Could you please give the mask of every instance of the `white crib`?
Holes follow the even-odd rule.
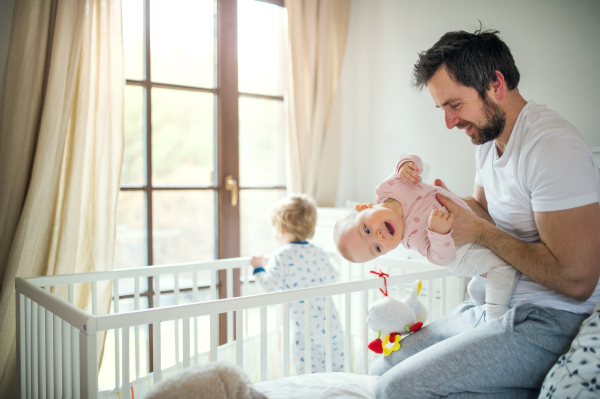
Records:
[[[17,353],[21,398],[121,398],[142,397],[152,384],[174,372],[205,361],[229,360],[248,370],[249,363],[245,356],[244,345],[260,343],[255,360],[259,365],[255,371],[261,381],[273,378],[274,370],[268,375],[268,359],[274,356],[269,352],[268,335],[274,334],[282,339],[280,367],[273,366],[282,377],[291,375],[290,349],[289,302],[304,300],[306,308],[310,310],[310,299],[326,296],[327,310],[326,336],[329,349],[332,342],[330,323],[332,303],[337,307],[345,332],[345,371],[366,373],[374,355],[367,352],[367,343],[375,337],[368,329],[365,321],[369,303],[382,297],[378,290],[383,287],[383,279],[367,274],[369,270],[382,270],[392,276],[387,279],[389,294],[399,298],[405,296],[414,281],[419,278],[424,284],[420,298],[428,308],[431,323],[463,300],[465,288],[463,279],[456,278],[446,270],[421,261],[381,258],[364,265],[356,265],[338,261],[342,278],[338,284],[276,293],[250,295],[251,269],[248,257],[197,263],[148,267],[81,274],[16,279]],[[111,334],[114,344],[114,388],[99,391],[98,376],[98,338],[101,331]],[[112,281],[114,305],[112,314],[97,315],[97,283],[107,280]],[[119,312],[119,281],[134,278],[134,311]],[[91,283],[91,313],[72,305],[74,284]],[[140,356],[140,327],[150,325],[153,333],[153,361],[151,365]],[[153,276],[155,296],[153,309],[140,309],[140,280]],[[210,289],[212,301],[198,302],[198,272],[211,271]],[[192,303],[180,304],[179,276],[184,273],[192,273]],[[161,278],[173,277],[174,306],[161,306]],[[216,270],[227,270],[227,299],[216,300]],[[229,328],[227,344],[219,346],[219,316],[222,312],[227,314]],[[241,268],[242,296],[233,298],[233,269]],[[170,346],[175,354],[175,364],[167,367],[161,364],[161,350]],[[172,321],[175,329],[172,342],[161,339],[161,325]],[[68,301],[50,293],[51,286],[68,286]],[[275,308],[275,328],[267,329],[267,309]],[[198,339],[209,330],[209,350],[202,349]],[[306,351],[310,351],[310,317],[306,316]],[[260,326],[258,334],[249,334],[248,325]],[[331,370],[331,351],[327,351],[326,369]],[[198,324],[198,319],[209,318],[209,328]],[[258,313],[258,323],[249,316]]]

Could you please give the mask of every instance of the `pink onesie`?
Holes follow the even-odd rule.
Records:
[[[456,248],[450,232],[444,235],[431,231],[428,227],[428,219],[433,209],[440,209],[448,213],[446,208],[440,204],[436,198],[436,193],[440,192],[464,208],[470,209],[464,201],[448,191],[442,188],[423,183],[413,185],[405,182],[397,176],[401,165],[406,162],[413,161],[419,170],[418,174],[422,173],[423,167],[421,158],[413,154],[404,154],[400,158],[396,166],[394,173],[376,188],[376,199],[377,205],[388,198],[392,198],[400,202],[404,211],[404,220],[405,226],[404,233],[401,243],[407,248],[417,250],[422,256],[426,256],[431,263],[441,266],[448,266],[456,258]]]

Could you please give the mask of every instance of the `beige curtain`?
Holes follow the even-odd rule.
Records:
[[[3,397],[14,397],[17,387],[14,286],[14,277],[22,277],[83,272],[111,269],[113,261],[116,209],[123,150],[123,95],[124,89],[121,8],[120,0],[15,0],[8,58],[0,98],[0,389]],[[107,313],[110,303],[110,284],[98,285],[98,313]],[[90,286],[76,287],[75,298],[77,306],[89,310]],[[62,297],[67,296],[63,290],[53,292]]]
[[[289,116],[289,133],[288,137],[291,177],[291,192],[304,192],[313,197],[319,206],[334,206],[337,198],[341,138],[339,81],[348,28],[350,0],[285,0],[288,16],[288,24],[290,43],[290,74],[288,92]]]

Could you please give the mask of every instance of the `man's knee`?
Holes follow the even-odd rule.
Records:
[[[388,399],[407,398],[420,397],[416,392],[415,385],[416,381],[411,381],[405,377],[404,373],[395,373],[391,372],[381,377],[378,381],[376,392],[376,398],[381,399]]]

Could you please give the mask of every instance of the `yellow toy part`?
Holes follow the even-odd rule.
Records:
[[[399,342],[401,338],[400,334],[396,333],[391,333],[385,337],[383,344],[382,344],[384,355],[387,356],[391,353],[400,349],[401,347],[400,342]]]

